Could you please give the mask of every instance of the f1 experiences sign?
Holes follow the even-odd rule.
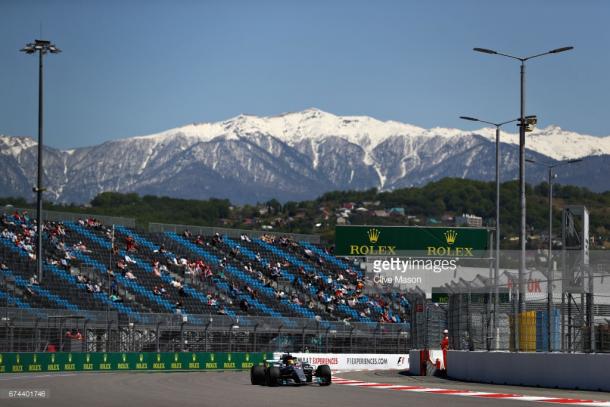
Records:
[[[314,366],[326,364],[330,366],[332,371],[341,370],[339,371],[358,370],[378,370],[409,369],[409,358],[408,354],[345,354],[323,353],[292,353],[292,355],[297,357],[301,360],[309,363]],[[282,353],[277,353],[273,355],[279,359]]]
[[[337,226],[335,232],[335,255],[344,256],[398,256],[402,255],[430,257],[486,257],[489,246],[489,234],[487,229],[464,227],[418,227],[396,226]]]

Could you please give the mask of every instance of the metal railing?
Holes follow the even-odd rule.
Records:
[[[293,351],[361,353],[403,353],[412,347],[409,324],[397,324],[342,322],[292,318],[286,324],[275,318],[249,316],[237,318],[221,315],[140,314],[127,320],[120,318],[116,312],[92,312],[72,313],[60,310],[26,309],[3,307],[0,312],[3,316],[0,328],[0,351],[49,351],[94,352],[187,351],[192,352],[207,351],[250,352]]]
[[[238,229],[189,225],[154,223],[149,223],[149,232],[154,233],[161,233],[167,231],[178,233],[182,233],[187,230],[196,235],[198,234],[207,236],[211,236],[218,232],[221,235],[226,235],[233,238],[238,238],[243,234],[247,234],[248,236],[257,238],[265,235],[282,236],[290,238],[296,241],[306,241],[312,243],[320,243],[320,235],[299,234],[275,231],[271,230],[267,231],[256,230]]]
[[[69,221],[76,221],[80,219],[94,218],[105,225],[121,225],[134,228],[136,225],[135,219],[122,217],[83,213],[67,212],[48,210],[43,210],[43,219],[46,221],[62,222]],[[19,208],[11,206],[2,206],[0,209],[4,214],[11,214],[17,211],[21,214],[26,210],[32,219],[36,219],[37,210],[34,208]]]

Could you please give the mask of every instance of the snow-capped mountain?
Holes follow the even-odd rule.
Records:
[[[97,146],[67,150],[46,148],[45,171],[48,199],[64,202],[86,202],[102,191],[133,192],[189,198],[228,198],[235,202],[253,202],[276,198],[284,201],[313,198],[328,190],[370,188],[391,189],[424,184],[447,176],[491,180],[495,175],[495,129],[485,128],[474,132],[442,128],[426,129],[394,121],[382,121],[366,116],[338,116],[315,109],[267,117],[243,115],[221,122],[192,124],[156,134],[109,141]],[[559,182],[585,186],[598,191],[610,189],[607,173],[610,168],[610,137],[594,137],[570,132],[551,126],[528,134],[527,146],[532,159],[549,162],[572,158],[588,158],[581,163],[559,168]],[[36,142],[29,138],[0,136],[0,196],[22,196],[30,198],[36,175]],[[518,167],[518,134],[502,133],[502,179],[515,179]],[[527,169],[528,182],[538,183],[545,178],[545,168],[532,166]]]

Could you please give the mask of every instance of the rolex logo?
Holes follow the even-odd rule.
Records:
[[[447,230],[444,234],[447,244],[451,245],[455,243],[457,236],[457,232],[454,230]]]
[[[378,229],[374,228],[367,230],[367,233],[370,243],[374,244],[377,243],[378,240],[380,235],[380,231]]]

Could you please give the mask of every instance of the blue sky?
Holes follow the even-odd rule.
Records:
[[[522,56],[572,44],[576,50],[535,60],[528,65],[528,114],[538,114],[540,127],[552,124],[586,134],[609,136],[610,54],[610,1],[523,0],[489,1],[484,0],[370,1],[347,0],[171,1],[1,0],[0,5],[0,134],[36,136],[37,60],[17,51],[42,33],[65,52],[46,57],[45,143],[60,148],[93,145],[111,139],[152,133],[193,122],[222,120],[242,113],[269,115],[315,107],[341,115],[361,114],[407,122],[424,127],[455,127],[470,129],[478,127],[458,119],[458,115],[471,115],[496,122],[518,116],[518,62],[473,52],[472,47],[487,47]]]

